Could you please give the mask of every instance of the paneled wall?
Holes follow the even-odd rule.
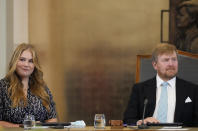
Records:
[[[28,12],[28,0],[16,0],[18,1],[12,0],[0,0],[0,79],[4,78],[7,72],[8,66],[8,64],[10,60],[14,50],[17,45],[21,43],[28,43],[28,18],[27,18],[29,13]]]
[[[132,86],[135,80],[136,54],[147,54],[151,53],[153,47],[160,42],[160,10],[169,8],[169,0],[83,0],[29,0],[29,35],[30,43],[35,44],[38,49],[41,56],[41,61],[47,83],[53,94],[56,102],[59,115],[61,121],[73,121],[83,119],[89,125],[93,125],[93,118],[95,113],[104,113],[107,119],[122,119],[122,115],[126,107]]]

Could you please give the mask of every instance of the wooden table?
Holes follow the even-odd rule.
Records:
[[[126,128],[120,129],[110,129],[112,128],[108,126],[104,129],[94,129],[94,127],[92,126],[88,126],[84,128],[69,128],[59,129],[43,128],[28,130],[25,131],[137,131],[135,130],[142,131],[159,131],[157,130],[161,131],[162,129],[158,130],[160,129],[153,129],[155,128],[151,129],[152,128],[148,129],[135,129],[135,128],[133,129],[125,127]],[[0,127],[0,131],[24,131],[24,129],[22,128],[6,128]],[[192,128],[188,127],[190,128],[173,129],[169,130],[170,131],[198,131],[198,128]],[[166,131],[166,130],[162,130],[164,131]]]

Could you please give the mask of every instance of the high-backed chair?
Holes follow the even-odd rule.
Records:
[[[187,52],[179,51],[178,49],[178,59],[179,63],[177,64],[179,65],[178,70],[179,70],[177,76],[185,80],[190,81],[196,84],[198,84],[198,55],[196,54],[192,54]],[[139,82],[144,81],[153,77],[156,75],[156,71],[153,68],[152,64],[151,55],[137,55],[136,75],[136,82]]]

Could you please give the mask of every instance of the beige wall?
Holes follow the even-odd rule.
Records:
[[[6,33],[6,21],[7,23],[6,18],[6,1],[4,0],[0,0],[0,48],[1,46],[0,51],[0,79],[4,77],[6,73],[6,65],[7,67],[6,62],[7,62],[6,59],[6,36],[7,38]]]
[[[13,0],[13,34],[14,48],[19,44],[24,43],[28,43],[28,34],[29,36],[28,31],[28,0]]]
[[[57,108],[61,121],[73,121],[77,119],[84,119],[89,124],[91,124],[94,113],[100,112],[104,112],[109,119],[122,119],[122,114],[126,106],[132,85],[134,82],[136,58],[136,54],[149,54],[154,46],[160,42],[160,10],[169,8],[169,0],[84,0],[29,0],[29,41],[37,46],[41,55],[41,61],[45,75],[45,78],[57,104]]]
[[[8,68],[8,64],[10,60],[14,50],[18,44],[23,43],[28,43],[28,0],[0,0],[0,78],[1,78],[5,77]]]
[[[65,105],[62,101],[64,93],[62,90],[63,86],[64,88],[63,81],[63,75],[64,71],[62,58],[58,56],[61,55],[61,49],[57,48],[58,44],[59,45],[58,41],[55,41],[58,36],[57,32],[53,32],[52,29],[54,25],[52,25],[52,19],[53,19],[52,15],[51,0],[41,0],[43,1],[37,0],[30,0],[29,3],[29,41],[37,47],[41,58],[40,60],[44,74],[44,78],[46,81],[53,94],[55,102],[56,102],[57,106],[57,110],[60,115],[61,120],[64,120],[65,112]]]

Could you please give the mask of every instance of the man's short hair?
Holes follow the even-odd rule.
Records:
[[[158,56],[164,54],[171,54],[175,52],[177,55],[177,50],[175,46],[173,44],[165,43],[160,43],[162,44],[158,44],[157,46],[153,51],[152,56],[152,60],[153,62],[157,62]]]

